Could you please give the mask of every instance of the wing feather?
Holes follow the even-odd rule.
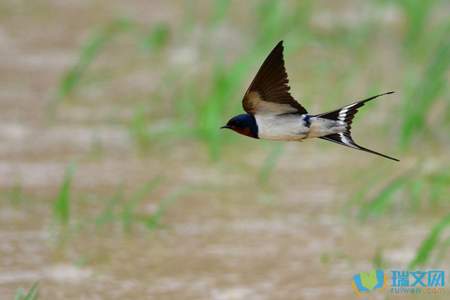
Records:
[[[288,78],[283,57],[283,41],[280,41],[265,60],[259,70],[245,94],[243,100],[243,107],[246,112],[251,114],[266,113],[282,114],[283,113],[296,113],[307,114],[306,109],[301,105],[291,96]]]

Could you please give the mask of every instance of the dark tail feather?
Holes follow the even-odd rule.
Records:
[[[346,146],[356,149],[364,151],[384,157],[395,161],[400,161],[397,159],[389,156],[369,149],[363,147],[356,144],[352,139],[350,135],[350,132],[343,132],[345,133],[331,134],[326,136],[320,137],[320,138]]]
[[[333,134],[328,135],[320,137],[322,139],[337,143],[346,146],[356,149],[364,151],[384,157],[396,161],[400,161],[397,159],[360,146],[354,142],[351,136],[351,127],[352,121],[359,108],[363,106],[367,102],[381,96],[388,94],[392,94],[394,92],[388,92],[386,93],[380,94],[348,105],[334,111],[318,115],[317,117],[329,119],[339,121],[344,121],[347,125],[347,130],[344,132]]]
[[[317,117],[329,119],[333,120],[337,120],[346,122],[348,126],[348,131],[350,131],[351,125],[354,115],[358,112],[358,108],[362,107],[365,103],[381,96],[394,93],[393,91],[381,94],[362,100],[353,103],[345,106],[339,109],[329,112],[317,115]]]

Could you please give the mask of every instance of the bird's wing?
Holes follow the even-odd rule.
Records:
[[[283,41],[280,41],[265,60],[246,92],[243,99],[243,107],[246,112],[250,114],[267,114],[299,113],[303,114],[307,113],[306,109],[295,100],[289,93],[290,88],[288,84],[288,77],[285,69],[283,55]]]

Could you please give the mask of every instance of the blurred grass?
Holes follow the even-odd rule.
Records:
[[[390,182],[372,199],[362,204],[359,213],[359,219],[366,219],[370,216],[378,216],[383,214],[389,207],[392,203],[395,198],[396,193],[405,186],[408,179],[408,176],[403,176],[396,178]]]
[[[312,1],[304,1],[290,5],[274,0],[264,0],[255,4],[254,11],[258,26],[254,29],[254,38],[247,41],[248,50],[231,64],[223,62],[221,50],[212,49],[211,72],[208,82],[195,75],[173,91],[175,113],[166,132],[182,132],[188,137],[192,137],[204,143],[212,160],[218,160],[225,145],[235,139],[217,129],[232,115],[241,111],[240,105],[245,79],[250,78],[256,71],[260,62],[278,40],[288,37],[290,44],[287,53],[296,49],[317,44],[327,45],[330,52],[350,51],[350,55],[355,54],[359,63],[369,59],[373,53],[372,46],[375,42],[371,40],[377,31],[377,23],[370,18],[364,21],[361,25],[351,29],[341,26],[319,33],[311,28],[311,20],[317,5]],[[396,0],[373,1],[375,5],[388,3],[398,8],[405,17],[407,24],[403,37],[405,68],[405,85],[401,92],[405,95],[400,116],[401,123],[399,143],[402,149],[408,149],[413,141],[422,135],[427,127],[427,119],[433,106],[447,93],[446,79],[450,60],[450,43],[447,38],[450,26],[434,25],[442,29],[429,34],[430,13],[439,1]],[[59,92],[61,98],[67,97],[78,84],[82,75],[108,42],[121,32],[146,32],[138,27],[136,22],[125,19],[118,19],[105,27],[90,38],[80,52],[78,63],[71,68],[61,82]],[[163,132],[157,136],[152,135],[152,123],[144,104],[136,105],[128,130],[140,149],[146,150],[165,136],[174,136]],[[406,183],[413,183],[412,199],[418,200],[418,194],[423,187],[422,179],[412,179],[404,177],[392,182],[361,210],[360,217],[364,219],[371,214],[382,214],[392,198]],[[166,46],[172,34],[166,23],[158,23],[145,34],[134,34],[144,49],[158,51]],[[213,8],[210,20],[211,27],[207,34],[212,35],[226,19],[231,7],[231,1],[218,0],[213,2]],[[343,94],[360,71],[358,63],[345,68],[342,76],[337,76],[337,90],[330,90],[330,95]],[[272,148],[260,170],[259,179],[263,183],[267,181],[281,154],[281,148]],[[193,31],[196,23],[194,10],[186,10],[183,28],[188,31]],[[333,66],[333,62],[323,63],[323,73],[339,72],[339,65]],[[423,47],[426,41],[430,45],[436,47]],[[320,60],[315,69],[320,69]],[[331,101],[334,97],[325,97]]]
[[[381,188],[378,187],[378,191],[374,193],[366,189],[364,192],[356,194],[349,205],[358,208],[357,216],[361,220],[366,220],[370,217],[380,217],[389,212],[394,213],[399,210],[403,213],[415,213],[449,208],[448,196],[450,193],[450,172],[448,168],[440,168],[433,170],[427,170],[424,165],[419,165],[385,182]],[[372,194],[370,198],[366,196]]]
[[[368,60],[372,53],[373,37],[377,31],[377,24],[370,17],[359,26],[350,29],[342,26],[321,32],[311,28],[312,16],[317,8],[313,1],[304,1],[288,4],[273,0],[264,0],[254,4],[255,19],[258,26],[254,28],[254,38],[247,41],[247,51],[232,64],[225,63],[222,58],[222,50],[212,49],[211,73],[207,89],[204,80],[195,75],[176,89],[172,95],[176,99],[173,104],[177,112],[173,117],[170,131],[175,132],[181,128],[191,127],[187,132],[205,144],[213,161],[220,157],[222,147],[233,139],[226,138],[216,129],[241,107],[236,105],[242,97],[244,80],[255,73],[260,63],[276,42],[284,38],[289,40],[288,53],[297,49],[320,44],[328,46],[330,51],[356,56],[357,62],[342,69],[331,60],[324,63],[318,60],[313,69],[317,72],[323,67],[322,75],[343,72],[337,76],[336,89],[328,91],[330,96],[325,98],[331,101],[338,95],[342,95],[360,71],[358,65]],[[398,8],[405,17],[407,23],[403,45],[404,59],[407,66],[405,70],[405,86],[401,93],[404,97],[401,116],[400,147],[405,150],[410,146],[413,138],[426,128],[426,120],[433,106],[446,92],[446,76],[450,59],[448,34],[450,26],[429,35],[429,15],[439,1],[425,1],[409,0],[395,1],[385,0],[372,3],[389,3]],[[78,62],[68,70],[61,80],[58,90],[58,99],[66,99],[80,83],[82,76],[106,46],[120,33],[125,33],[135,36],[137,42],[142,48],[155,54],[165,47],[173,34],[167,23],[158,23],[147,30],[135,21],[123,18],[113,21],[94,33],[85,43],[80,52]],[[130,127],[130,134],[137,141],[137,145],[145,150],[149,148],[151,138],[148,127],[152,125],[141,104],[135,110]],[[213,4],[208,35],[214,35],[230,12],[232,2],[224,0],[215,0]],[[195,23],[195,11],[187,9],[185,13],[185,19],[190,25],[182,24],[184,30],[193,31]],[[426,65],[421,75],[418,65],[422,63]],[[422,47],[426,42],[433,47]],[[434,48],[437,40],[442,42]],[[177,32],[179,28],[174,28],[172,32]]]
[[[25,195],[24,194],[22,184],[18,181],[17,181],[10,190],[8,194],[9,194],[9,198],[10,202],[14,205],[18,205],[24,203],[24,202],[26,199]]]
[[[226,122],[224,114],[227,110],[226,107],[228,102],[236,96],[236,92],[239,88],[242,79],[248,66],[243,63],[236,63],[230,67],[226,68],[219,62],[214,68],[213,73],[213,80],[209,91],[200,105],[196,110],[197,114],[196,118],[197,122],[195,124],[196,128],[195,132],[200,139],[205,142],[208,147],[210,157],[214,160],[219,159],[224,140],[222,137],[224,132],[218,129]],[[195,99],[186,99],[190,102]],[[200,97],[199,95],[194,97]]]
[[[131,38],[139,53],[131,62],[134,51],[112,56],[119,59],[116,82],[123,79],[126,95],[119,113],[113,112],[109,121],[125,130],[135,143],[135,147],[151,160],[166,159],[165,155],[176,158],[176,162],[191,160],[191,153],[174,147],[200,147],[202,153],[198,156],[240,165],[244,177],[257,177],[261,186],[251,186],[245,195],[234,189],[242,183],[217,183],[226,195],[217,197],[226,199],[244,195],[250,199],[244,205],[252,209],[253,193],[271,182],[279,182],[278,172],[285,175],[293,168],[277,168],[278,161],[286,154],[282,143],[262,143],[217,129],[232,116],[242,112],[241,103],[242,94],[264,58],[276,42],[285,39],[285,56],[294,96],[299,98],[311,112],[332,109],[361,96],[391,87],[398,92],[397,96],[361,111],[355,129],[367,134],[367,139],[378,138],[374,144],[386,142],[385,149],[398,146],[401,162],[396,166],[385,167],[382,161],[357,161],[342,172],[334,168],[335,157],[319,161],[318,168],[332,173],[329,180],[322,182],[321,174],[305,167],[312,175],[307,182],[320,181],[319,187],[336,189],[332,199],[338,203],[350,193],[355,192],[352,203],[345,207],[355,219],[367,222],[372,227],[363,229],[378,233],[377,222],[384,224],[407,246],[420,244],[408,269],[448,266],[450,244],[449,229],[450,167],[448,163],[450,106],[448,85],[450,53],[449,26],[441,18],[433,19],[438,1],[388,1],[397,9],[386,14],[388,19],[400,12],[404,19],[380,21],[378,16],[385,13],[377,10],[365,20],[345,25],[347,15],[337,20],[326,20],[327,12],[318,11],[324,5],[311,1],[286,4],[280,1],[266,0],[254,2],[251,21],[230,18],[236,3],[224,0],[216,0],[212,12],[202,19],[196,10],[192,10],[192,28],[182,28],[162,22],[146,27],[133,20],[120,19],[100,26],[83,44],[78,54],[78,61],[68,70],[58,87],[58,104],[81,101],[84,89],[95,86],[90,80],[110,76],[109,70],[97,72],[96,60],[108,58],[110,48],[121,47],[119,34]],[[108,194],[108,198],[100,196],[88,204],[90,211],[80,204],[73,190],[75,165],[69,165],[53,203],[53,218],[60,226],[60,230],[70,225],[71,232],[86,228],[82,233],[90,236],[104,232],[128,237],[139,232],[139,237],[171,235],[170,239],[179,237],[178,224],[174,232],[159,232],[179,219],[172,217],[182,210],[175,205],[192,205],[179,200],[189,189],[166,186],[159,176],[143,183],[140,173]],[[278,196],[293,194],[286,191],[293,186],[275,184],[281,190],[263,199],[282,198],[268,209],[255,206],[258,213],[249,217],[277,218],[295,207],[309,209],[309,204]],[[374,237],[377,245],[383,245],[366,257],[355,258],[350,252],[348,260],[350,267],[363,258],[376,267],[388,267],[389,260],[400,261],[387,254],[400,244],[387,244],[392,235]],[[208,214],[218,213],[219,222],[236,222],[232,219],[247,212],[237,213],[238,207],[216,202],[204,202],[214,207]],[[28,205],[32,196],[17,182],[8,195],[13,203]],[[151,72],[149,88],[135,91],[133,81],[128,91],[125,84],[142,77],[144,68]],[[330,267],[340,263],[335,256],[342,249],[334,249],[320,259]],[[18,290],[15,299],[37,299],[37,284],[28,291]],[[93,152],[105,152],[106,159],[117,159],[107,141],[103,150],[101,144],[93,144]],[[235,167],[221,169],[221,165],[206,165],[214,176],[222,176],[218,172],[236,171]],[[194,172],[202,172],[207,162],[188,162],[187,168],[195,167]],[[98,119],[94,116],[93,127],[104,125],[100,106]],[[103,256],[92,262],[94,269],[99,264],[115,264],[104,260]],[[178,52],[188,57],[184,63],[173,62]],[[229,160],[228,148],[238,149],[237,156]],[[105,100],[105,105],[117,105],[116,100]],[[211,181],[202,173],[196,180]],[[396,224],[410,226],[404,233]],[[328,193],[320,191],[316,197],[329,197]],[[291,224],[295,215],[288,215],[287,224]],[[428,232],[422,230],[425,224],[431,224]],[[343,159],[351,163],[351,153]],[[226,181],[226,176],[210,180]],[[183,168],[182,180],[189,173]],[[255,150],[256,161],[248,149]],[[335,213],[331,210],[324,212],[325,216]],[[384,129],[387,134],[373,133]],[[406,236],[417,240],[406,242]],[[224,42],[231,35],[236,39]],[[86,128],[92,124],[78,124]],[[298,143],[299,154],[303,145]]]
[[[266,0],[256,4],[257,18],[262,26],[258,28],[258,34],[246,53],[234,63],[226,66],[218,52],[212,64],[211,82],[210,87],[206,89],[200,87],[201,82],[196,78],[184,85],[179,94],[173,95],[179,99],[175,105],[177,109],[177,118],[173,123],[172,132],[184,127],[186,123],[193,125],[191,134],[206,144],[211,160],[217,160],[220,156],[223,143],[231,140],[223,137],[222,133],[217,130],[230,116],[230,102],[237,104],[242,96],[242,81],[251,73],[256,73],[258,63],[271,48],[277,42],[293,28],[298,31],[302,30],[302,37],[307,34],[307,26],[311,11],[311,1],[305,1],[290,8],[272,0]],[[149,34],[135,34],[144,31],[135,21],[125,19],[118,19],[105,26],[93,34],[84,44],[80,51],[78,62],[71,67],[61,79],[58,90],[58,102],[68,98],[80,84],[83,74],[87,72],[88,68],[101,53],[104,48],[120,33],[128,33],[136,36],[143,49],[158,51],[166,45],[170,37],[170,29],[166,24],[160,23],[152,27]],[[148,150],[151,138],[148,128],[149,124],[142,105],[136,108],[130,126],[130,133],[141,149]],[[227,16],[227,12],[231,1],[217,0],[214,4],[211,35],[217,27]],[[188,10],[187,15],[195,13]],[[233,104],[234,108],[239,107]]]
[[[54,204],[54,218],[59,224],[65,226],[57,228],[62,235],[63,239],[58,241],[67,242],[71,237],[65,233],[80,233],[82,229],[86,230],[92,228],[91,224],[98,229],[111,228],[106,226],[117,225],[125,234],[130,234],[138,224],[150,230],[154,230],[163,227],[161,220],[169,209],[180,197],[184,196],[192,190],[187,187],[181,187],[168,195],[159,199],[154,193],[157,188],[160,187],[163,180],[159,175],[132,190],[128,197],[126,191],[123,185],[119,185],[113,195],[107,198],[99,197],[95,194],[89,194],[86,199],[93,199],[92,203],[97,203],[99,199],[104,199],[104,206],[99,210],[96,204],[88,214],[94,217],[85,217],[83,212],[87,209],[82,207],[81,201],[77,201],[76,207],[79,214],[75,215],[71,215],[71,188],[74,171],[74,165],[69,165],[63,182],[60,188],[59,193]],[[153,212],[144,212],[141,208],[145,202],[154,206]],[[72,218],[75,222],[69,222]]]
[[[281,39],[287,40],[286,58],[290,60],[290,53],[295,53],[302,64],[301,68],[307,75],[300,74],[306,82],[298,82],[307,99],[318,93],[323,97],[319,106],[332,109],[338,106],[336,102],[344,96],[353,95],[353,91],[382,89],[386,84],[399,85],[399,94],[403,95],[403,103],[391,105],[393,109],[385,122],[390,130],[395,126],[399,130],[392,130],[393,138],[405,155],[417,156],[415,144],[420,143],[431,143],[447,148],[448,138],[444,140],[433,133],[447,130],[449,111],[437,121],[429,122],[433,109],[448,98],[448,73],[450,62],[450,28],[448,20],[432,23],[431,16],[440,1],[402,0],[398,1],[384,0],[370,2],[374,9],[382,9],[387,3],[397,9],[407,22],[390,36],[392,29],[372,15],[355,25],[342,24],[314,25],[320,5],[313,1],[301,1],[289,4],[280,1],[266,0],[255,2],[252,8],[254,25],[241,35],[242,48],[246,49],[230,62],[225,57],[224,50],[214,45],[214,38],[229,19],[233,6],[231,1],[216,0],[206,22],[208,26],[198,41],[196,29],[201,26],[193,1],[187,1],[183,22],[175,29],[162,22],[148,29],[143,29],[135,21],[122,19],[113,22],[91,36],[80,50],[78,62],[67,71],[58,88],[58,99],[68,99],[77,88],[82,88],[81,79],[93,62],[120,32],[136,36],[136,43],[144,50],[160,59],[168,59],[161,50],[167,47],[183,47],[188,44],[199,58],[192,63],[194,71],[184,65],[182,70],[174,67],[159,71],[170,87],[169,96],[162,94],[149,99],[149,105],[141,103],[135,106],[132,115],[128,120],[128,132],[139,148],[148,151],[154,144],[173,137],[181,140],[193,139],[203,144],[212,161],[220,160],[223,149],[238,142],[238,138],[220,131],[219,127],[235,114],[242,112],[240,101],[248,83],[269,51]],[[346,210],[356,209],[356,216],[361,220],[404,212],[416,214],[423,210],[436,210],[447,207],[450,181],[448,166],[444,164],[429,172],[425,166],[430,158],[424,157],[422,162],[413,169],[387,181],[382,173],[358,190]],[[136,212],[136,207],[154,187],[145,186],[127,202],[121,187],[97,220],[98,225],[119,219],[125,231],[129,231],[135,221],[143,219]],[[371,62],[383,59],[378,43],[385,42],[387,51],[400,51],[394,58],[400,60],[395,74],[399,82],[390,82],[381,75],[373,75]],[[277,144],[269,149],[257,175],[261,184],[267,183],[283,153],[283,144]],[[167,115],[169,126],[156,135],[155,122],[148,108],[157,97],[170,103],[173,113]],[[154,214],[143,217],[144,223],[150,229],[160,226],[160,219],[174,198],[162,199]],[[64,196],[61,192],[59,219],[68,219],[70,214],[68,196]],[[424,243],[417,257],[417,265],[428,255],[429,243]],[[375,265],[382,262],[382,252],[374,260]],[[287,72],[300,73],[291,64]],[[391,43],[400,44],[399,48],[390,49]],[[383,66],[381,73],[388,72],[390,66]],[[122,212],[118,217],[115,211],[118,206]],[[375,193],[371,186],[379,187]]]
[[[440,240],[443,235],[444,229],[450,229],[450,214],[448,214],[433,227],[430,231],[428,235],[422,243],[417,251],[415,258],[410,262],[409,267],[411,269],[424,265],[430,262],[431,254],[439,247],[441,247],[441,253],[447,253],[450,245],[448,241],[450,240],[448,238],[446,242]],[[441,254],[439,259],[444,259],[443,255]]]
[[[184,188],[178,190],[175,192],[160,200],[155,211],[155,212],[144,218],[144,222],[147,228],[151,230],[157,229],[162,227],[163,225],[161,220],[170,206],[172,206],[179,197],[186,194],[191,190],[188,188]]]
[[[441,133],[449,130],[449,105],[446,99],[449,95],[448,82],[448,75],[450,63],[450,22],[445,18],[438,22],[431,22],[432,13],[441,2],[437,1],[425,1],[409,0],[393,1],[387,0],[378,2],[383,4],[388,3],[396,7],[405,18],[406,22],[402,35],[401,59],[404,67],[400,74],[403,78],[403,87],[399,90],[404,99],[398,113],[400,124],[400,129],[398,133],[398,145],[403,152],[413,154],[417,159],[421,149],[430,149],[429,143],[436,147],[447,147],[448,137],[444,137]],[[383,176],[371,178],[365,186],[355,193],[352,200],[348,202],[346,207],[349,211],[356,207],[356,216],[361,220],[377,217],[381,218],[394,215],[399,217],[411,214],[439,213],[449,209],[448,196],[450,192],[450,176],[448,164],[443,162],[429,170],[430,161],[437,160],[430,155],[419,159],[417,165],[409,170],[400,166],[403,170],[401,174],[387,181]],[[433,228],[418,250],[415,258],[410,264],[410,269],[428,263],[432,251],[439,247],[442,254],[445,246],[438,247],[438,238],[449,220],[447,216]],[[447,112],[436,114],[436,107],[443,107]],[[378,189],[375,193],[374,187]]]
[[[121,205],[124,201],[124,189],[123,185],[120,185],[115,193],[112,197],[108,199],[104,209],[103,210],[99,215],[95,217],[95,223],[97,227],[101,227],[107,224],[113,223],[113,222],[119,218],[116,215],[116,208]]]
[[[154,212],[150,213],[144,213],[140,208],[143,202],[150,197],[157,187],[161,185],[162,181],[162,177],[155,177],[134,191],[128,200],[125,196],[123,186],[119,186],[115,194],[106,202],[106,206],[100,214],[94,218],[96,226],[100,228],[106,225],[120,223],[122,228],[125,233],[130,233],[135,224],[140,224],[150,230],[155,230],[164,227],[160,220],[163,218],[170,206],[172,206],[178,198],[185,195],[189,192],[190,188],[181,188],[165,197],[158,200],[154,196],[151,202],[155,207]]]
[[[357,215],[360,220],[365,221],[370,218],[379,217],[390,217],[403,218],[408,215],[440,215],[450,209],[450,203],[447,196],[450,195],[450,169],[443,166],[434,170],[426,170],[422,164],[412,169],[391,179],[371,197],[366,196],[372,193],[367,188],[356,194],[352,200],[347,204],[348,211],[353,207],[357,207]],[[450,246],[450,237],[443,241],[440,240],[443,235],[444,230],[450,227],[450,215],[446,215],[430,231],[428,235],[422,242],[416,253],[415,257],[409,264],[410,269],[432,263],[438,263],[446,259],[448,250]],[[431,257],[435,257],[435,261],[431,262]],[[379,261],[378,257],[375,261]]]
[[[419,49],[422,45],[421,42],[426,34],[426,27],[429,21],[432,9],[439,2],[434,0],[429,1],[407,0],[402,0],[398,1],[390,1],[399,7],[406,18],[407,22],[407,30],[404,39],[404,47],[405,51],[409,53],[413,57],[419,54]]]
[[[76,164],[72,163],[67,167],[63,181],[60,187],[59,192],[54,202],[53,209],[53,214],[55,221],[59,224],[64,225],[68,225],[70,220],[70,195],[72,182],[75,171],[75,165]]]
[[[214,0],[213,3],[213,7],[210,22],[211,26],[217,26],[223,22],[226,18],[228,16],[231,3],[231,0]]]
[[[405,149],[410,146],[413,138],[424,137],[422,133],[426,127],[426,121],[431,109],[440,96],[449,96],[444,93],[448,92],[448,74],[450,63],[450,31],[450,25],[440,38],[441,41],[427,63],[422,76],[417,80],[413,80],[414,84],[409,85],[404,100],[402,115],[403,120],[401,129],[400,142],[401,147]],[[444,120],[447,124],[442,124],[442,128],[448,127],[448,121]]]
[[[136,106],[133,113],[129,126],[129,131],[131,136],[141,150],[146,151],[148,150],[151,144],[152,139],[152,135],[149,129],[147,110],[145,106],[141,104]]]
[[[136,210],[139,204],[146,199],[155,188],[160,184],[162,179],[159,177],[155,177],[155,178],[146,183],[141,187],[134,192],[131,197],[128,201],[124,202],[121,208],[120,217],[124,232],[131,232],[132,226],[137,220],[136,215]]]
[[[151,52],[159,53],[168,43],[170,38],[170,30],[169,26],[165,23],[158,23],[151,28],[148,33],[144,34],[142,38],[142,46],[146,51]]]
[[[94,60],[98,56],[108,43],[109,43],[120,33],[129,31],[133,26],[132,22],[126,19],[119,19],[111,22],[92,35],[84,44],[80,51],[78,60],[66,73],[62,78],[58,87],[57,98],[58,102],[67,98],[79,84],[82,77]]]
[[[176,98],[181,100],[176,104],[178,115],[183,120],[189,120],[194,117],[194,133],[197,138],[205,143],[212,160],[218,160],[221,154],[221,150],[230,139],[226,138],[223,133],[218,130],[232,115],[242,110],[240,102],[244,91],[243,86],[244,79],[249,77],[249,74],[256,74],[260,62],[273,46],[287,34],[291,28],[299,29],[304,28],[303,34],[307,35],[306,24],[310,17],[308,8],[310,1],[305,1],[293,8],[289,9],[278,1],[266,0],[257,4],[256,9],[259,28],[255,39],[250,41],[249,50],[233,63],[227,65],[220,59],[215,59],[212,66],[211,83],[205,94],[201,94],[203,82],[194,80],[186,85],[182,96]],[[229,3],[225,1],[215,1],[218,8],[228,7]],[[262,173],[269,173],[274,168],[265,168]],[[277,157],[271,157],[275,165]],[[200,103],[198,106],[192,103]],[[218,53],[217,57],[222,56]]]
[[[32,285],[32,286],[27,293],[24,289],[20,288],[18,290],[15,295],[14,300],[37,300],[38,298],[38,293],[39,285],[37,282]]]

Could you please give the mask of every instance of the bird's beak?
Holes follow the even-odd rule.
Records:
[[[220,129],[231,128],[227,125],[223,125],[225,126],[220,127]]]

